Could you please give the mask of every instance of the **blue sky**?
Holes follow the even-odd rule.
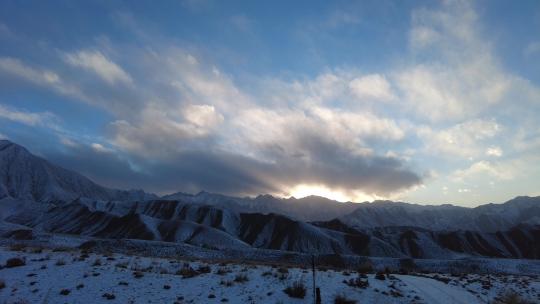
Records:
[[[517,195],[540,195],[540,4],[536,1],[349,1],[311,1],[233,2],[202,0],[181,1],[27,1],[1,1],[0,6],[0,136],[9,139],[62,166],[80,172],[99,183],[118,188],[139,188],[158,193],[210,191],[236,195],[269,193],[281,196],[318,194],[337,199],[357,201],[387,199],[436,204],[449,202],[466,206],[504,201]]]

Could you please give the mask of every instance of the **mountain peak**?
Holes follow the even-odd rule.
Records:
[[[52,164],[40,157],[34,155],[25,148],[8,140],[0,140],[0,199],[6,197],[44,202],[57,201],[70,201],[80,197],[98,200],[134,200],[143,199],[148,196],[142,193],[116,190],[110,189],[99,185],[87,178],[77,173]]]
[[[10,141],[10,140],[5,139],[1,139],[0,142],[0,152],[10,149],[8,150],[14,150],[18,152],[22,151],[26,153],[30,153],[26,148]]]

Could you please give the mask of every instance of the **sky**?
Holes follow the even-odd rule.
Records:
[[[285,197],[319,195],[342,201],[398,200],[424,204],[450,203],[466,206],[502,202],[519,195],[540,195],[540,1],[518,1],[233,1],[191,0],[179,1],[7,1],[0,1],[0,135],[63,167],[74,170],[103,185],[123,189],[141,189],[159,194],[207,191],[240,196],[252,196],[266,193]]]

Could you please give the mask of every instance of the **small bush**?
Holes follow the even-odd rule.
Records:
[[[365,289],[365,288],[369,287],[369,282],[366,278],[365,280],[360,277],[356,277],[358,278],[351,279],[345,282],[348,286],[353,287]]]
[[[64,259],[60,259],[56,261],[55,265],[58,266],[62,266],[66,264],[65,260]]]
[[[5,267],[7,268],[11,268],[16,267],[23,266],[26,264],[24,259],[16,257],[15,258],[11,258],[6,261],[6,263]]]
[[[304,282],[298,281],[296,281],[291,285],[284,289],[284,291],[289,297],[302,299],[305,297],[306,293],[306,288],[303,283]]]
[[[164,285],[163,288],[167,290],[171,288],[171,286],[169,285]]]
[[[376,273],[375,278],[376,279],[381,280],[385,280],[386,278],[386,277],[384,272],[380,272],[380,271]]]
[[[176,273],[176,275],[180,275],[184,278],[191,278],[196,276],[199,275],[199,272],[195,270],[187,264],[187,266],[185,265],[179,270]]]
[[[343,295],[336,295],[334,298],[334,304],[356,304],[357,302],[356,300],[352,300],[347,298]]]
[[[228,268],[220,267],[222,268],[219,268],[216,272],[217,275],[224,275],[231,272]]]
[[[360,264],[357,270],[358,272],[362,274],[371,273],[373,272],[373,265],[370,259],[367,260],[361,263]]]
[[[60,292],[61,295],[68,295],[70,294],[70,290],[68,289],[62,289]]]
[[[6,285],[4,281],[5,280],[0,280],[0,290],[6,287]]]
[[[78,259],[79,261],[83,261],[87,259],[88,257],[89,259],[89,255],[86,253],[81,253],[81,254]]]
[[[277,272],[283,274],[288,274],[289,272],[287,268],[281,267],[279,268],[278,268]]]
[[[96,258],[93,263],[92,266],[96,267],[97,266],[101,266],[102,264],[101,260],[100,258]]]
[[[530,304],[533,302],[530,302],[522,298],[520,295],[513,291],[510,291],[500,295],[495,299],[494,304]]]
[[[211,271],[211,267],[207,265],[203,265],[205,266],[198,266],[200,267],[196,270],[200,273],[210,273]]]
[[[112,300],[115,299],[115,295],[111,293],[105,293],[101,296],[104,298],[108,300]]]
[[[221,280],[220,283],[220,285],[227,286],[225,287],[230,287],[234,285],[233,281],[227,281]]]
[[[243,283],[249,281],[248,277],[244,274],[238,274],[237,276],[236,274],[234,281],[238,283]]]
[[[133,274],[134,277],[138,279],[143,277],[145,275],[140,271],[134,271]]]

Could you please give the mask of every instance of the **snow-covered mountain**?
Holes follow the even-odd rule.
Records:
[[[377,201],[373,203],[362,203],[351,213],[341,217],[339,219],[351,227],[360,228],[366,228],[396,226],[410,226],[439,231],[444,230],[466,230],[492,232],[509,229],[520,224],[540,225],[540,197],[531,197],[521,196],[502,204],[488,204],[473,208],[458,207],[450,205],[430,206],[387,201]]]
[[[140,200],[158,198],[153,195],[137,190],[124,191],[111,189],[101,186],[81,175],[52,164],[44,159],[32,154],[23,147],[6,140],[0,140],[0,199],[8,197],[17,199],[30,200],[42,202],[61,201],[69,201],[81,197],[97,200]]]
[[[28,214],[23,212],[9,216],[6,220],[11,223],[39,231],[117,239],[136,239],[183,243],[215,249],[231,249],[238,250],[256,248],[308,253],[361,255],[383,257],[443,258],[456,258],[468,256],[508,257],[536,259],[540,258],[540,226],[521,225],[508,230],[492,233],[469,231],[434,231],[413,227],[386,227],[358,230],[350,227],[336,219],[332,221],[312,223],[301,222],[279,214],[242,213],[207,205],[158,200],[141,202],[93,204],[81,201],[75,201],[69,204],[53,207],[40,214]],[[12,235],[8,231],[4,236]]]
[[[358,208],[359,204],[350,202],[343,203],[317,196],[310,196],[298,199],[293,197],[289,198],[278,198],[271,195],[260,195],[254,198],[246,197],[241,198],[206,192],[205,190],[194,195],[180,192],[162,197],[165,200],[178,200],[195,204],[209,204],[214,206],[232,209],[237,211],[255,213],[274,213],[283,214],[296,219],[306,221],[315,221],[328,220],[348,214]]]
[[[249,250],[255,248],[311,253],[365,255],[389,257],[450,258],[466,256],[479,256],[529,258],[540,259],[540,201],[540,197],[519,197],[502,204],[490,204],[472,208],[458,207],[450,205],[431,206],[385,201],[370,203],[342,203],[315,196],[303,198],[277,198],[270,195],[241,198],[204,192],[195,195],[178,193],[159,198],[143,191],[124,191],[105,188],[76,173],[54,165],[11,142],[3,140],[0,144],[0,236],[10,238],[17,230],[32,230],[39,232],[72,234],[103,238],[148,240],[183,243],[217,249]]]

